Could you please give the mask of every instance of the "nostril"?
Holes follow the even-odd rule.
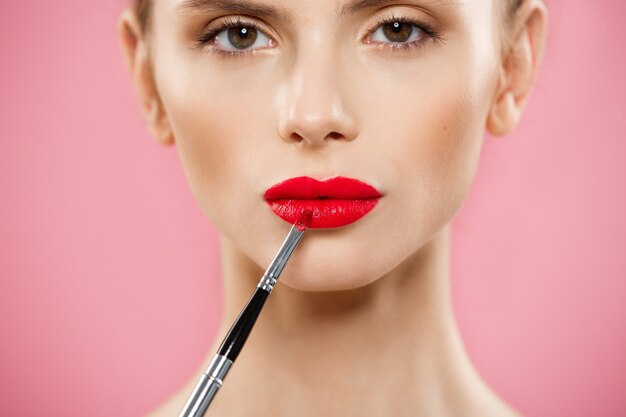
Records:
[[[331,139],[342,139],[343,137],[343,135],[337,132],[333,132],[335,131],[328,133],[328,137]]]
[[[325,138],[325,139],[329,139],[336,140],[343,139],[346,137],[342,134],[334,131],[329,133],[328,133]],[[304,140],[304,136],[298,133],[294,132],[290,135],[292,141],[297,142],[301,142]]]
[[[295,142],[299,142],[303,141],[304,138],[299,134],[294,132],[294,133],[291,134],[291,140]]]

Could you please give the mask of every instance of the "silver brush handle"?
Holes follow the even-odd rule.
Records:
[[[272,291],[286,264],[295,248],[303,236],[304,232],[295,226],[292,226],[282,245],[256,287],[266,290],[269,294]]]
[[[183,409],[178,417],[203,417],[207,409],[220,387],[232,364],[232,361],[225,357],[220,355],[215,355],[205,373],[201,376]]]
[[[211,402],[222,384],[224,379],[243,346],[267,298],[272,291],[293,251],[303,236],[305,230],[293,225],[279,250],[259,282],[257,288],[246,306],[229,331],[218,352],[214,357],[206,371],[200,378],[187,402],[178,417],[203,417]]]

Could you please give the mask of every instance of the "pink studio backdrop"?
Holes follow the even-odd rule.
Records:
[[[220,281],[216,233],[200,212],[188,188],[174,148],[161,147],[150,139],[141,117],[115,35],[115,21],[124,1],[1,1],[0,6],[0,129],[0,188],[0,415],[13,417],[56,416],[70,417],[139,416],[153,408],[189,377],[212,342],[220,312]],[[455,308],[468,349],[480,372],[499,394],[528,416],[548,417],[626,416],[626,46],[626,4],[622,1],[548,0],[551,10],[551,35],[544,66],[521,127],[507,139],[488,138],[475,186],[454,223],[452,271]]]

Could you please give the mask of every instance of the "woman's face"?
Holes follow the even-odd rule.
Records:
[[[342,227],[313,229],[308,231],[281,278],[282,283],[301,290],[334,290],[360,287],[381,278],[418,250],[449,222],[462,203],[473,180],[500,66],[500,15],[493,0],[442,1],[414,0],[399,4],[390,1],[298,0],[198,1],[156,0],[153,5],[149,44],[154,77],[190,186],[203,211],[230,242],[263,270],[272,260],[290,225],[273,212],[263,196],[268,188],[289,178],[307,176],[321,181],[338,176],[358,179],[375,187],[382,194],[373,210],[357,221]]]

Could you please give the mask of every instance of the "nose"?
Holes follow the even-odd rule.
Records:
[[[287,77],[279,119],[279,133],[282,139],[289,143],[301,143],[313,147],[323,146],[338,140],[345,141],[353,141],[358,135],[356,123],[354,116],[347,107],[349,86],[346,78],[342,79],[342,73],[339,69],[339,62],[330,54],[325,58],[320,58],[320,54],[312,54],[307,58],[302,58],[293,65],[291,77]]]

